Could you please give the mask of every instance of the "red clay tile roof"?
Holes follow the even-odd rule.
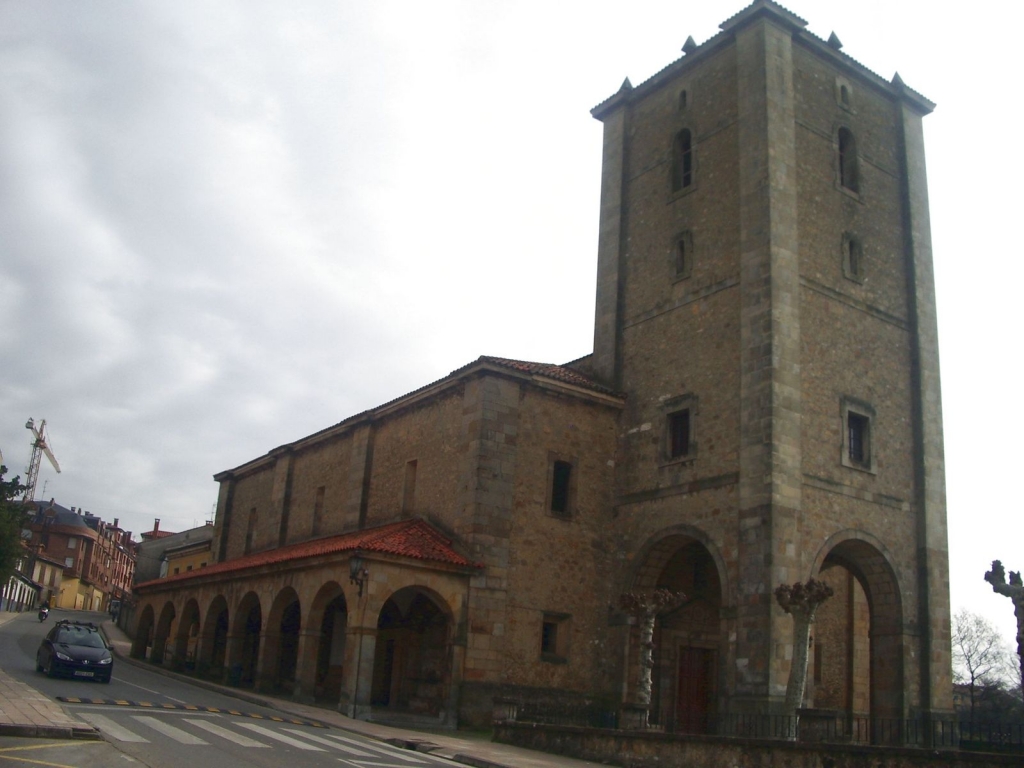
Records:
[[[158,539],[163,538],[169,536],[176,535],[175,532],[170,531],[158,530],[154,532],[153,530],[140,534],[140,537],[148,537],[151,539]]]
[[[473,563],[451,548],[451,541],[423,519],[412,519],[364,530],[299,543],[261,552],[222,562],[200,569],[138,584],[136,588],[166,584],[193,578],[237,571],[360,549],[364,552],[394,555],[457,566],[481,568],[481,564]]]
[[[490,356],[483,356],[476,362],[489,362],[496,365],[518,371],[556,380],[583,388],[609,394],[618,394],[614,391],[596,382],[592,379],[573,369],[561,365],[508,359]]]

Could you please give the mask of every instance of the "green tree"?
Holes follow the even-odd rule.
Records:
[[[4,479],[8,469],[0,464],[0,585],[5,585],[16,568],[17,563],[23,552],[20,535],[22,526],[23,512],[20,505],[14,501],[25,489],[17,475],[11,480]]]

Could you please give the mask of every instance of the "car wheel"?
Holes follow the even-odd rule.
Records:
[[[42,672],[44,671],[44,667],[39,663],[38,657],[37,656],[35,668],[36,666],[36,672]]]
[[[55,672],[53,660],[52,655],[48,661],[45,670],[46,675],[51,678],[55,676]]]

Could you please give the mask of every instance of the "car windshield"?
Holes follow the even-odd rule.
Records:
[[[60,630],[56,639],[56,643],[74,646],[81,646],[95,648],[104,648],[105,644],[99,634],[90,630],[74,628],[69,628]]]

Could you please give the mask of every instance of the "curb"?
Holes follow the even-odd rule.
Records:
[[[16,737],[39,738],[69,740],[102,741],[102,737],[96,729],[84,725],[80,727],[43,726],[10,724],[0,724],[0,737]]]

